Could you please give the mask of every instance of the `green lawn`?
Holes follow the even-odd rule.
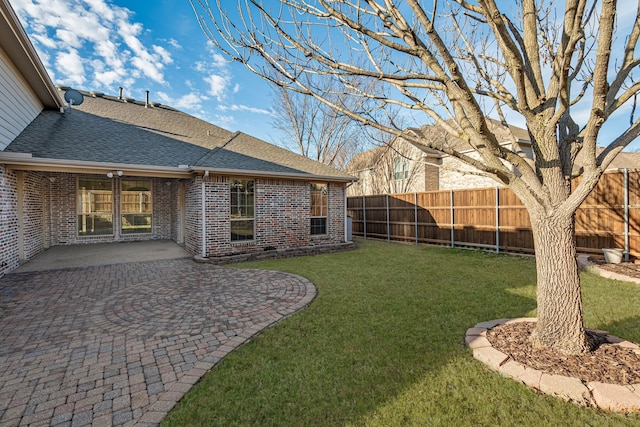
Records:
[[[481,321],[505,317],[535,316],[535,268],[533,259],[473,251],[369,241],[358,241],[356,250],[342,253],[242,264],[240,268],[275,269],[299,274],[311,280],[318,287],[318,296],[310,307],[268,330],[224,359],[193,388],[163,422],[168,426],[521,426],[603,426],[640,425],[640,416],[615,415],[578,407],[551,397],[536,394],[524,386],[491,371],[474,359],[462,342],[466,329]],[[640,286],[608,280],[585,273],[583,279],[586,326],[605,330],[630,340],[640,342]]]

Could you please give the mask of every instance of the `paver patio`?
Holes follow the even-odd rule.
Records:
[[[178,400],[220,359],[263,329],[308,305],[316,295],[315,287],[306,279],[282,272],[231,269],[195,263],[187,258],[92,267],[8,274],[0,280],[0,426],[157,425]]]

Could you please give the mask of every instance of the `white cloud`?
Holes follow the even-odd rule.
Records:
[[[235,119],[233,116],[225,115],[217,115],[217,114],[212,118],[209,120],[214,124],[223,128],[228,129],[235,123]]]
[[[215,97],[219,100],[223,99],[227,88],[229,84],[229,80],[227,77],[214,74],[211,75],[203,78],[203,79],[209,86],[208,92],[211,96]]]
[[[202,98],[197,93],[193,92],[176,99],[165,93],[165,92],[160,91],[156,93],[159,100],[163,103],[177,109],[184,110],[196,110],[200,108],[202,103]]]
[[[229,62],[226,58],[218,53],[214,52],[212,52],[211,60],[212,59],[211,65],[218,68],[225,68],[228,66]]]
[[[164,73],[166,65],[174,62],[169,49],[154,43],[148,49],[142,38],[145,29],[139,22],[135,22],[132,12],[128,9],[114,5],[104,0],[12,0],[12,4],[22,21],[40,53],[44,55],[50,53],[57,57],[50,72],[60,76],[64,82],[90,82],[94,84],[108,86],[115,84],[122,85],[124,80],[135,83],[136,79],[145,78],[167,86]],[[81,68],[77,66],[78,61],[68,52],[74,52],[84,59],[85,66]],[[75,74],[68,74],[70,69],[58,68],[64,64],[67,68],[72,62],[77,65],[70,70]],[[175,48],[178,43],[174,40],[168,40],[166,45]]]
[[[252,107],[244,105],[239,105],[235,104],[230,106],[225,106],[221,105],[217,108],[223,111],[249,112],[251,113],[262,114],[272,116],[275,114],[272,111],[260,108]]]
[[[49,49],[53,49],[57,47],[57,44],[50,38],[41,34],[36,34],[31,37],[34,39],[43,46]]]
[[[56,57],[56,65],[57,69],[64,73],[65,76],[64,83],[71,85],[82,85],[85,81],[85,75],[84,68],[81,57],[75,49],[70,49],[66,52],[59,52]]]
[[[178,49],[182,49],[182,47],[178,41],[172,38],[171,37],[168,41],[168,42],[173,48]]]
[[[173,58],[172,60],[171,55],[166,49],[161,46],[153,45],[152,47],[154,51],[161,59],[164,64],[169,64],[173,62]]]

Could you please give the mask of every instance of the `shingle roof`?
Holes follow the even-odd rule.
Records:
[[[620,152],[613,160],[608,167],[607,170],[616,169],[640,169],[640,153],[634,152]],[[578,172],[584,161],[585,151],[580,151],[577,156],[574,163],[574,173]],[[604,149],[603,147],[597,147],[596,151],[597,155],[600,155]]]
[[[52,111],[43,111],[4,151],[11,152],[29,153],[36,158],[171,167],[188,165],[197,170],[253,171],[267,173],[319,176],[351,181],[351,176],[323,164],[239,132],[234,133],[169,107],[139,102],[83,92],[84,102],[63,114]]]
[[[261,171],[279,173],[308,173],[319,176],[340,176],[346,178],[350,176],[322,163],[307,158],[282,148],[273,145],[244,133],[238,132],[223,146],[215,149],[208,155],[201,159],[192,166],[205,168],[220,169],[226,168],[232,164],[238,171]]]
[[[374,167],[380,160],[389,150],[389,146],[386,145],[373,148],[356,154],[353,157],[347,166],[346,170],[352,172],[357,172],[370,169]]]
[[[437,145],[447,145],[451,148],[458,151],[465,151],[474,149],[469,144],[462,140],[452,136],[438,126],[432,125],[426,125],[419,128],[412,128],[408,129],[417,136]],[[371,168],[385,155],[389,149],[388,145],[384,146],[378,147],[356,154],[353,158],[345,170],[349,171],[358,171]],[[489,118],[487,121],[489,128],[496,136],[499,143],[510,141],[510,131],[518,141],[529,141],[528,130],[511,125],[503,125],[498,121]],[[442,156],[442,153],[432,149],[426,149],[422,147],[417,147],[429,155]]]
[[[427,125],[420,128],[413,128],[410,130],[420,137],[431,142],[435,142],[438,145],[444,145],[458,151],[465,151],[474,149],[469,144],[461,139],[452,136],[438,126],[434,125]],[[511,140],[511,135],[520,141],[529,141],[529,135],[527,130],[509,124],[505,125],[495,119],[487,118],[487,124],[489,129],[496,137],[499,143],[507,142]]]

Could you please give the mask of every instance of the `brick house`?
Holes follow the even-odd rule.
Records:
[[[60,245],[164,239],[173,239],[195,256],[208,258],[278,249],[342,245],[346,240],[346,187],[355,180],[352,176],[240,132],[231,132],[164,105],[93,92],[80,92],[82,104],[69,106],[63,96],[69,89],[54,86],[7,0],[0,0],[0,243],[0,276],[51,246]]]
[[[374,148],[356,155],[346,168],[347,172],[357,177],[358,181],[348,188],[348,196],[417,192],[471,188],[493,187],[500,184],[488,177],[480,174],[472,167],[451,156],[432,150],[423,150],[401,138],[396,138],[388,145]],[[523,156],[533,157],[529,136],[527,130],[511,125],[505,125],[490,119],[489,126],[503,146],[512,149],[517,143]],[[478,157],[472,147],[460,139],[451,137],[435,125],[409,129],[424,140],[436,140],[472,157]]]

